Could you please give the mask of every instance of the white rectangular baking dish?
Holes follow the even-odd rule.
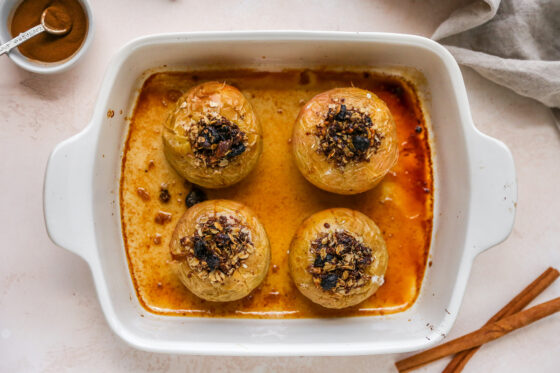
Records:
[[[263,32],[180,33],[143,37],[124,46],[110,64],[101,88],[92,120],[85,130],[56,146],[49,160],[44,185],[44,209],[48,233],[55,243],[81,256],[91,268],[101,305],[108,322],[117,335],[133,346],[145,350],[174,353],[225,355],[352,355],[403,352],[424,348],[439,341],[450,329],[457,315],[474,257],[484,250],[504,240],[512,230],[516,201],[516,182],[512,156],[504,144],[479,132],[473,125],[465,88],[459,68],[450,54],[440,45],[428,39],[409,35],[373,33],[303,32]],[[434,229],[430,255],[433,265],[426,273],[420,296],[414,306],[405,312],[386,316],[328,319],[271,320],[202,318],[160,316],[149,313],[138,302],[130,276],[121,234],[118,194],[122,150],[128,124],[123,116],[107,117],[108,110],[130,112],[138,88],[149,69],[165,66],[169,68],[179,66],[196,69],[207,65],[267,69],[324,66],[404,66],[421,72],[425,78],[421,88],[427,98],[425,105],[431,117],[431,134],[435,179]]]

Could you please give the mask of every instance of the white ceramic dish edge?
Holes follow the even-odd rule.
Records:
[[[132,41],[121,49],[108,68],[91,122],[84,131],[58,145],[51,154],[45,177],[44,206],[47,229],[52,240],[60,246],[83,257],[90,266],[104,313],[112,329],[129,344],[141,349],[160,352],[223,355],[356,355],[410,351],[426,347],[440,340],[451,329],[460,305],[474,257],[484,250],[504,240],[511,231],[515,214],[516,194],[515,171],[511,154],[504,144],[479,132],[472,123],[465,89],[459,68],[449,53],[437,43],[421,37],[394,34],[280,31],[263,32],[187,33],[149,36]],[[309,43],[300,52],[318,45],[318,52],[329,47],[343,50],[351,43],[385,47],[390,60],[391,48],[411,48],[430,53],[441,62],[441,73],[447,79],[453,94],[445,104],[456,108],[456,122],[447,127],[458,126],[462,140],[446,139],[456,143],[458,153],[464,145],[464,152],[455,172],[467,185],[455,185],[464,211],[459,208],[451,212],[441,210],[438,223],[434,225],[433,246],[455,232],[445,228],[447,222],[458,229],[458,244],[447,253],[441,249],[431,252],[435,266],[445,267],[445,261],[456,265],[425,277],[423,287],[438,289],[445,294],[429,300],[426,288],[415,306],[403,313],[382,317],[333,320],[233,320],[167,317],[144,313],[137,303],[129,310],[109,293],[125,285],[107,278],[107,266],[121,266],[106,263],[98,230],[105,224],[95,213],[108,191],[98,187],[102,180],[118,180],[118,175],[102,175],[104,162],[121,162],[113,157],[96,158],[101,148],[109,152],[111,145],[120,150],[122,138],[101,140],[102,133],[115,124],[107,121],[106,112],[114,104],[110,98],[119,74],[126,70],[126,60],[143,47],[174,43],[195,49],[207,44],[207,48],[234,43],[249,49],[256,43],[261,50],[266,50],[268,44],[278,44],[267,53],[273,55],[279,46],[285,49],[298,50],[298,43]],[[452,170],[454,165],[446,165],[447,148],[436,149],[437,168]],[[443,185],[436,197],[435,216],[440,209],[439,199],[453,201],[446,193],[454,189]],[[216,334],[220,331],[241,332],[238,340],[223,338]],[[118,195],[113,183],[113,211],[117,211],[114,221],[118,220]],[[193,320],[207,328],[212,338],[201,336]],[[358,334],[366,325],[375,336],[366,338]],[[183,337],[174,335],[168,326],[185,329]],[[427,320],[433,320],[434,330],[420,330]],[[337,335],[337,341],[325,341],[327,335]],[[160,65],[163,60],[153,57],[152,66]],[[301,328],[306,335],[297,335],[296,328]],[[436,132],[436,145],[443,142]],[[125,316],[133,317],[137,314],[135,320],[127,321]],[[441,133],[449,130],[439,124]],[[329,64],[330,56],[322,58]],[[348,331],[348,335],[340,334],[341,330]],[[130,279],[122,282],[130,286]],[[439,178],[436,170],[436,187]]]

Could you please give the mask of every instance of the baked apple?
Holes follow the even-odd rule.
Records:
[[[340,194],[357,194],[375,187],[398,160],[398,148],[395,122],[385,102],[371,92],[357,88],[337,88],[319,94],[310,100],[301,110],[296,120],[292,138],[293,150],[297,166],[305,178],[314,185],[327,191]]]
[[[270,259],[270,249],[267,235],[262,225],[252,211],[242,204],[227,200],[210,200],[195,205],[187,210],[177,224],[170,242],[170,248],[174,268],[182,283],[198,297],[215,302],[224,302],[237,300],[246,296],[260,284],[265,277],[268,270]]]
[[[298,229],[292,241],[289,256],[290,271],[292,278],[300,292],[312,301],[324,307],[338,309],[356,305],[371,296],[384,282],[384,275],[387,267],[388,255],[385,243],[380,230],[372,220],[360,212],[344,208],[335,208],[321,211],[306,219]]]
[[[238,89],[224,83],[216,82],[207,82],[194,87],[180,98],[164,124],[163,137],[164,152],[168,161],[179,174],[192,183],[208,188],[223,188],[238,182],[248,175],[257,163],[262,150],[262,133],[260,125],[248,101]]]

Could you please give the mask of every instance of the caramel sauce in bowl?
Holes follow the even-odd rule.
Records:
[[[433,218],[433,177],[428,131],[414,87],[403,79],[365,72],[303,71],[265,72],[233,70],[229,71],[163,72],[153,74],[143,83],[131,120],[122,163],[120,197],[122,231],[131,275],[138,299],[145,309],[153,313],[167,315],[251,318],[304,318],[381,315],[401,312],[412,306],[417,299],[428,260]],[[263,131],[263,153],[255,169],[241,182],[225,189],[205,191],[209,199],[229,199],[243,203],[252,209],[265,227],[271,244],[271,260],[269,272],[263,283],[248,296],[236,302],[220,303],[204,301],[188,291],[171,270],[168,244],[175,225],[186,209],[185,200],[192,187],[173,170],[163,155],[161,134],[163,123],[178,97],[193,86],[209,80],[223,81],[238,88],[250,102],[261,123]],[[351,85],[372,91],[386,102],[396,122],[399,142],[399,161],[377,187],[361,194],[349,196],[337,195],[320,190],[305,180],[298,170],[293,159],[290,141],[293,125],[302,106],[316,94],[337,87],[346,87]],[[331,207],[345,207],[358,210],[374,220],[381,230],[389,252],[389,261],[384,284],[373,296],[356,306],[340,310],[329,310],[316,305],[299,293],[289,274],[287,251],[292,237],[303,220],[314,213]],[[170,214],[169,220],[155,221],[160,211]],[[171,198],[159,199],[163,184]]]
[[[91,44],[94,35],[93,16],[92,10],[88,0],[6,0],[0,6],[0,38],[3,43],[34,26],[39,25],[42,12],[49,7],[64,13],[70,17],[72,25],[68,33],[61,35],[53,35],[43,32],[10,51],[9,56],[16,64],[22,68],[35,73],[48,74],[63,72],[76,64],[86,52]],[[58,24],[61,20],[50,17],[50,21]]]

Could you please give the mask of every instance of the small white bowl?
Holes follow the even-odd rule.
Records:
[[[86,53],[93,39],[94,35],[93,13],[90,4],[88,0],[76,0],[83,6],[88,22],[88,28],[84,42],[76,52],[70,57],[64,60],[55,62],[43,62],[31,59],[21,54],[17,47],[11,50],[8,54],[12,61],[22,68],[35,73],[44,74],[53,74],[65,71],[74,66],[79,59]],[[22,0],[6,0],[0,3],[0,37],[1,43],[5,43],[12,38],[9,28],[15,10]]]

